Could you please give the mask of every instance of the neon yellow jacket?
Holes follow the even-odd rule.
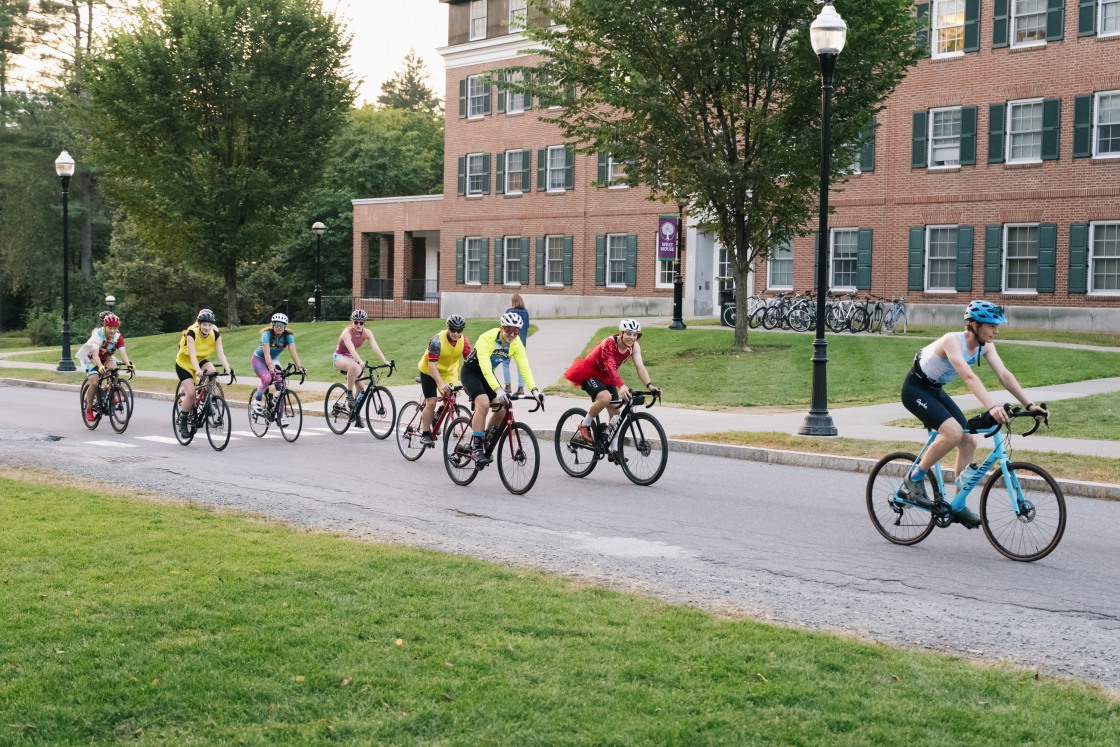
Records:
[[[494,367],[500,364],[502,360],[512,357],[527,387],[531,390],[537,388],[529,366],[526,350],[519,337],[515,337],[508,346],[503,346],[498,340],[500,328],[495,328],[484,333],[476,340],[472,356],[476,357],[480,369],[488,385],[496,391],[500,386],[494,374]]]

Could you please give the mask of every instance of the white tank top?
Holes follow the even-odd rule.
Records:
[[[935,342],[921,349],[918,355],[918,362],[920,369],[925,376],[937,384],[943,385],[954,380],[958,375],[951,362],[936,355],[934,351]],[[966,344],[964,331],[955,334],[960,341],[963,356],[967,364],[971,367],[976,365],[984,353],[984,346],[981,344],[974,353],[970,355]]]

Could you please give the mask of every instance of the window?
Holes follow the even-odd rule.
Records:
[[[506,109],[507,114],[514,114],[523,113],[525,109],[525,101],[528,96],[524,94],[511,92],[507,94],[506,98],[507,102]],[[510,75],[509,82],[514,83],[520,83],[523,79],[523,74],[519,72]]]
[[[549,285],[562,285],[563,281],[563,246],[564,238],[562,235],[546,236],[546,283]]]
[[[487,98],[489,94],[487,83],[485,79],[479,76],[472,76],[468,78],[468,118],[480,118],[486,113],[487,105]]]
[[[481,247],[482,238],[466,238],[465,256],[466,268],[465,278],[467,283],[480,283]]]
[[[554,4],[558,6],[561,6],[565,8],[570,8],[570,0],[553,0]]]
[[[523,184],[524,171],[522,170],[523,158],[523,151],[519,150],[506,151],[505,156],[505,165],[506,169],[504,190],[506,194],[519,194],[525,191],[527,185]]]
[[[1120,33],[1120,0],[1101,0],[1099,12],[1099,35],[1109,35]]]
[[[1047,0],[1012,0],[1013,6],[1013,27],[1012,46],[1024,46],[1045,43],[1046,35]]]
[[[657,264],[657,271],[656,286],[660,288],[668,288],[673,287],[675,277],[674,268],[675,260],[664,260],[658,259]]]
[[[832,250],[831,254],[832,270],[831,288],[835,290],[847,289],[855,290],[857,281],[857,265],[858,229],[840,229],[832,231]]]
[[[486,39],[486,34],[487,0],[471,0],[470,7],[470,41]]]
[[[1038,257],[1039,227],[1036,223],[1029,225],[1009,225],[1005,227],[1005,279],[1004,286],[1005,292],[1036,292],[1038,277]]]
[[[521,274],[521,237],[504,237],[504,281],[506,285],[519,285]]]
[[[927,274],[926,291],[956,291],[957,251],[957,226],[929,226],[927,230]]]
[[[614,234],[607,237],[607,286],[625,287],[626,250],[627,240],[626,234]]]
[[[612,156],[608,160],[608,182],[611,187],[621,187],[628,186],[625,184],[626,174],[626,166],[625,162],[616,161]]]
[[[1041,160],[1042,150],[1042,137],[1043,103],[1040,99],[1021,102],[1011,102],[1008,107],[1008,162],[1031,162]]]
[[[1100,157],[1120,157],[1120,90],[1112,92],[1098,93],[1096,97],[1096,134],[1094,139],[1095,149],[1094,155]]]
[[[955,167],[960,165],[961,125],[961,107],[947,109],[931,110],[929,168]]]
[[[965,14],[965,0],[937,0],[934,4],[933,22],[934,40],[932,54],[934,58],[953,56],[963,54]]]
[[[467,188],[466,192],[467,196],[474,196],[483,194],[483,184],[485,175],[483,154],[469,154],[467,157]]]
[[[564,146],[554,146],[547,149],[547,190],[551,192],[556,191],[565,191],[565,178],[566,150]]]
[[[1106,224],[1092,224],[1092,240],[1090,258],[1090,274],[1092,278],[1092,291],[1110,293],[1114,294],[1120,292],[1120,223],[1108,223]]]
[[[525,28],[527,15],[527,5],[526,0],[510,0],[509,5],[509,33],[517,33]]]
[[[734,288],[734,279],[732,275],[730,253],[727,249],[721,246],[719,250],[718,263],[718,278],[720,291],[731,290]]]
[[[768,269],[769,275],[767,283],[767,289],[793,289],[793,252],[792,245],[788,243],[780,247],[776,248],[768,263]],[[724,250],[721,249],[721,265],[722,264]],[[721,274],[725,270],[721,267]],[[729,265],[727,271],[730,276]]]

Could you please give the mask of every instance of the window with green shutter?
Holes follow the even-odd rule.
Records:
[[[1060,156],[1061,99],[1048,99],[1043,101],[1042,132],[1042,139],[1041,160],[1058,160]]]
[[[1002,291],[1002,255],[1003,229],[1002,225],[995,225],[985,227],[984,293],[998,293]]]
[[[1094,96],[1091,94],[1075,96],[1074,111],[1073,158],[1088,158],[1092,156],[1092,120]]]
[[[547,183],[548,149],[538,149],[537,190],[542,192],[547,190]]]
[[[912,168],[927,168],[927,126],[928,112],[925,111],[913,112],[912,121]]]
[[[963,41],[963,51],[967,53],[972,52],[978,52],[980,48],[980,0],[965,0],[964,36]]]
[[[497,73],[497,113],[506,113],[506,108],[507,94],[504,88],[507,79],[506,77],[507,73],[502,72]]]
[[[482,284],[489,284],[489,255],[490,239],[482,237],[479,241],[479,282]]]
[[[1096,34],[1096,11],[1099,0],[1079,0],[1078,5],[1078,36],[1091,36]]]
[[[495,194],[505,194],[505,188],[506,152],[500,152],[496,154],[495,181]]]
[[[562,274],[562,284],[566,286],[571,286],[573,282],[574,237],[570,236],[563,236]]]
[[[575,185],[575,151],[573,146],[568,146],[565,148],[564,185],[564,190],[573,190]]]
[[[457,195],[462,196],[466,195],[466,157],[458,157]]]
[[[482,194],[486,195],[490,194],[490,185],[491,153],[484,153],[482,156]]]
[[[976,165],[978,107],[961,107],[960,152],[960,165]]]
[[[604,153],[599,153],[597,157],[597,176],[595,186],[599,188],[606,187],[609,177],[608,170],[609,156]]]
[[[595,286],[605,286],[607,283],[607,235],[596,235],[596,241],[595,264]]]
[[[1068,289],[1069,294],[1086,294],[1088,290],[1088,247],[1089,225],[1085,223],[1079,223],[1070,225]]]
[[[521,173],[522,171],[521,188],[523,193],[527,193],[531,191],[531,166],[532,152],[528,149],[521,150]]]
[[[915,36],[915,45],[923,54],[923,56],[929,56],[930,52],[930,3],[920,3],[916,6],[917,24],[917,28]]]
[[[877,117],[873,114],[870,127],[862,133],[861,138],[863,145],[860,151],[859,160],[859,169],[861,173],[868,172],[874,172],[875,168],[877,127]]]
[[[468,114],[468,105],[467,88],[468,82],[466,78],[459,80],[459,110],[458,114],[459,118],[466,118]]]
[[[908,259],[908,291],[924,291],[924,274],[925,226],[918,226],[909,228]]]
[[[626,235],[625,281],[625,285],[629,287],[636,287],[637,279],[637,252],[638,236],[634,234]]]
[[[1009,5],[1012,0],[994,0],[993,7],[993,19],[992,48],[1008,47],[1009,43]]]
[[[536,273],[535,285],[545,285],[546,236],[536,237],[536,259],[535,263]]]
[[[856,286],[857,290],[870,290],[872,282],[872,229],[861,228],[858,233]]]
[[[1048,0],[1046,18],[1046,26],[1045,37],[1046,41],[1059,41],[1064,39],[1065,0]]]
[[[520,239],[520,255],[519,282],[523,285],[528,285],[530,281],[530,237],[523,235]]]
[[[460,238],[456,240],[455,270],[456,284],[465,284],[465,239]]]
[[[506,238],[503,236],[495,239],[494,246],[494,284],[500,285],[505,282],[504,272],[505,254],[505,246]]]
[[[973,283],[974,228],[970,226],[957,226],[957,233],[956,291],[961,292],[971,292]]]
[[[1042,293],[1055,293],[1055,288],[1057,238],[1057,226],[1053,224],[1040,224],[1038,234],[1038,263],[1037,292]]]
[[[1003,163],[1005,159],[1005,103],[989,104],[989,119],[988,146],[987,163]]]

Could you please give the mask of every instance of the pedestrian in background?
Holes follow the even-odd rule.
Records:
[[[523,345],[527,343],[528,330],[531,317],[525,307],[524,301],[520,294],[513,294],[511,298],[511,308],[507,309],[507,313],[514,313],[521,317],[523,322],[520,332],[520,338]],[[501,365],[504,372],[505,388],[506,393],[512,393],[511,379],[510,360],[506,359]],[[517,395],[524,395],[524,384],[519,371],[514,368],[517,381]]]

